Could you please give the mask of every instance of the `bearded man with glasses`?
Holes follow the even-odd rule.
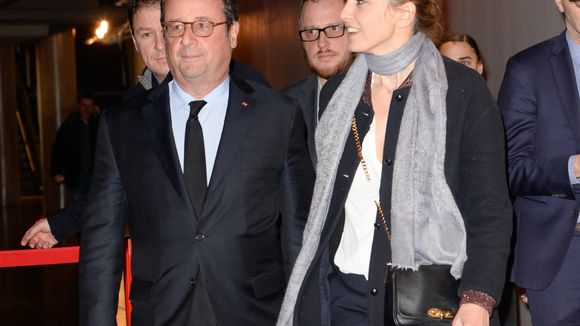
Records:
[[[100,125],[93,184],[83,220],[79,273],[80,283],[80,325],[114,325],[116,295],[121,274],[123,231],[127,224],[133,238],[132,325],[274,325],[277,316],[288,276],[299,249],[312,191],[314,175],[306,144],[304,120],[301,111],[292,100],[260,84],[235,78],[228,68],[239,30],[237,2],[233,0],[161,0],[161,19],[170,74],[157,88],[132,98],[105,112]]]
[[[312,160],[316,163],[316,157],[314,135],[318,120],[318,100],[321,89],[328,79],[347,70],[355,57],[348,49],[348,40],[345,33],[346,29],[340,17],[340,13],[344,5],[344,0],[300,0],[297,14],[298,28],[298,33],[303,46],[305,58],[310,68],[313,73],[304,79],[286,87],[283,92],[297,100],[304,114],[308,135],[308,145]]]

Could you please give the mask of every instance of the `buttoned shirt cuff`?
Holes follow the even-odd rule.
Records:
[[[579,184],[580,184],[580,179],[576,177],[575,173],[574,172],[574,156],[570,156],[568,162],[568,173],[571,186],[573,186]]]
[[[488,311],[490,318],[492,314],[494,306],[495,306],[496,302],[494,298],[488,294],[484,292],[475,290],[465,290],[461,292],[460,305],[467,303],[475,304],[482,307]]]

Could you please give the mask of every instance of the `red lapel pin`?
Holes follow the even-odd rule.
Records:
[[[249,107],[248,106],[247,100],[246,102],[245,99],[242,103],[242,106],[245,108]]]

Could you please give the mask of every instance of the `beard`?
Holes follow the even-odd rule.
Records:
[[[324,67],[319,67],[314,64],[306,57],[306,60],[311,71],[318,76],[324,79],[329,79],[334,76],[344,72],[348,69],[354,60],[356,54],[352,53],[346,57],[340,62],[336,65],[332,67],[328,68]]]

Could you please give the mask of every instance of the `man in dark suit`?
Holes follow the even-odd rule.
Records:
[[[298,11],[298,21],[299,35],[302,42],[306,60],[313,73],[306,78],[287,87],[282,92],[296,99],[302,110],[305,118],[308,135],[308,145],[312,160],[316,163],[316,157],[314,137],[318,118],[318,100],[321,88],[328,79],[348,69],[353,60],[353,55],[348,49],[348,39],[345,32],[345,28],[339,15],[344,5],[344,0],[300,0]]]
[[[580,0],[555,0],[557,7],[564,14],[567,30],[559,35],[523,51],[510,59],[498,98],[506,129],[508,150],[509,178],[512,195],[515,199],[514,208],[517,218],[517,239],[511,280],[527,291],[533,325],[580,325],[580,226],[578,216],[580,205],[580,160],[579,154],[580,137]]]
[[[81,325],[114,325],[117,290],[121,274],[123,229],[128,225],[133,239],[133,281],[130,295],[133,307],[132,322],[136,325],[273,325],[277,316],[288,272],[300,246],[302,229],[310,202],[313,180],[313,171],[306,145],[304,122],[301,111],[290,99],[256,83],[238,80],[228,74],[228,67],[239,29],[237,3],[231,0],[168,0],[161,3],[165,43],[171,74],[160,86],[105,112],[100,125],[93,185],[83,220],[80,264],[79,268]]]

